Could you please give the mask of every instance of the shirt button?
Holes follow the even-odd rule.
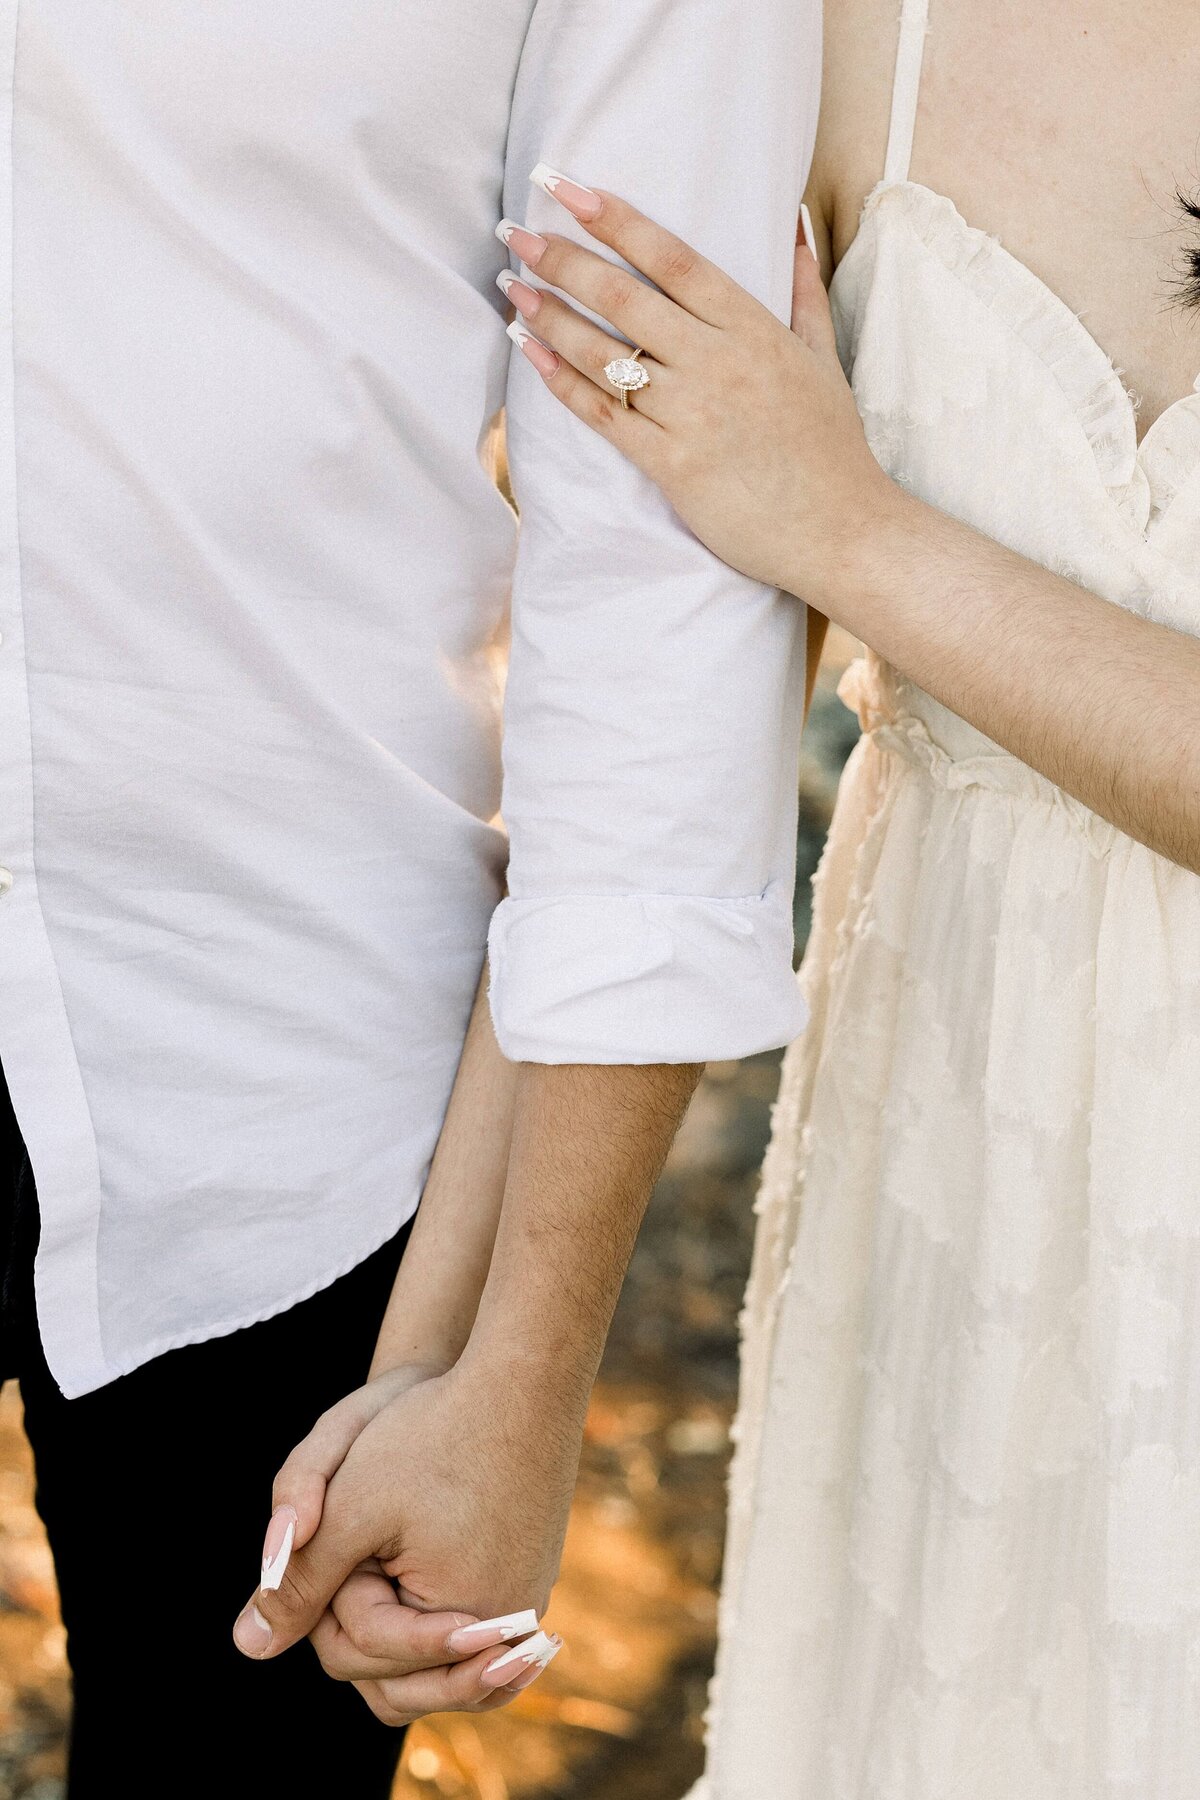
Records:
[[[13,884],[13,874],[6,868],[0,867],[0,897],[7,893],[11,888]]]

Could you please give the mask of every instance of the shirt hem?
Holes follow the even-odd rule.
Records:
[[[164,1335],[118,1361],[105,1361],[104,1371],[97,1380],[80,1373],[76,1379],[64,1378],[56,1370],[39,1321],[38,1326],[49,1368],[65,1399],[72,1400],[98,1390],[173,1350],[205,1343],[267,1321],[293,1309],[353,1271],[395,1236],[415,1217],[419,1204],[419,1198],[384,1229],[333,1269],[313,1278],[287,1296],[247,1312],[184,1332]]]

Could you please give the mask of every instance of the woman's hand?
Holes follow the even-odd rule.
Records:
[[[535,1680],[561,1647],[561,1640],[536,1628],[557,1571],[579,1452],[572,1435],[533,1428],[500,1371],[494,1390],[489,1383],[409,1365],[378,1376],[326,1413],[284,1464],[276,1480],[260,1590],[238,1619],[234,1638],[244,1653],[260,1660],[279,1654],[308,1635],[328,1675],[352,1682],[380,1719],[397,1726],[436,1710],[491,1711]]]
[[[628,342],[620,341],[558,296],[504,273],[500,284],[530,331],[512,327],[513,337],[557,399],[629,457],[660,486],[686,524],[716,555],[751,577],[798,594],[820,606],[836,580],[840,549],[901,496],[872,456],[839,361],[829,307],[816,258],[806,245],[798,246],[792,332],[713,264],[621,200],[558,179],[551,190],[594,237],[620,254],[637,275],[565,238],[543,237],[505,221],[499,233],[517,256],[544,281],[605,320]],[[629,355],[629,344],[642,348],[649,385],[632,395],[628,411],[603,374],[609,361]]]

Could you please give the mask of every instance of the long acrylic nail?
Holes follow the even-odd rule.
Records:
[[[598,216],[604,205],[600,195],[540,161],[529,176],[530,182],[561,204],[582,222],[590,222]]]
[[[508,1684],[512,1691],[520,1692],[532,1685],[541,1675],[563,1647],[563,1639],[557,1638],[552,1641],[551,1647],[522,1675]]]
[[[258,1659],[269,1649],[273,1639],[272,1627],[254,1604],[244,1610],[236,1622],[233,1633],[235,1644],[244,1654]]]
[[[804,242],[815,260],[819,262],[819,259],[810,211],[806,204],[802,203],[800,210],[802,229]]]
[[[550,377],[559,369],[559,359],[557,355],[515,321],[507,327],[507,334],[542,377]]]
[[[514,1681],[536,1666],[539,1673],[561,1646],[562,1641],[541,1630],[489,1664],[483,1671],[480,1678],[482,1685],[491,1688],[512,1685]]]
[[[260,1583],[260,1591],[275,1591],[280,1588],[291,1556],[298,1520],[295,1509],[288,1504],[275,1509],[268,1526],[264,1544]]]
[[[503,270],[497,277],[497,285],[522,315],[530,318],[535,316],[542,306],[542,297],[539,292],[519,279],[509,270]]]
[[[548,247],[548,240],[508,219],[503,219],[494,233],[504,245],[529,268],[535,268]]]
[[[450,1634],[448,1644],[451,1651],[472,1653],[537,1631],[538,1615],[533,1608],[525,1610],[483,1621],[459,1628]]]

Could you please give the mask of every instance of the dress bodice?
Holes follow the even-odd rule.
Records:
[[[884,181],[869,195],[857,235],[839,266],[830,292],[840,350],[874,455],[901,486],[1010,548],[1119,605],[1181,631],[1200,636],[1200,390],[1169,406],[1138,445],[1136,407],[1113,364],[1076,314],[997,240],[969,226],[950,200],[910,180]],[[871,663],[865,715],[914,716],[952,757],[1002,754],[978,732],[890,670]]]

